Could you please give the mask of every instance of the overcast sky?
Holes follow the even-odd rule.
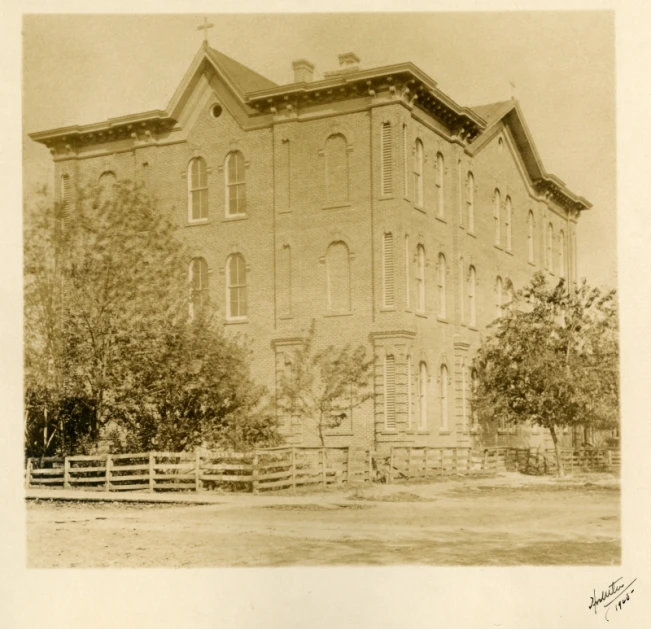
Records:
[[[207,15],[215,26],[208,31],[211,45],[276,82],[286,83],[292,80],[291,61],[303,57],[315,63],[317,76],[336,67],[338,53],[352,51],[360,55],[362,68],[411,60],[437,82],[439,87],[461,105],[473,106],[511,98],[511,81],[546,169],[561,178],[573,191],[587,198],[595,206],[581,216],[578,233],[579,273],[595,285],[617,285],[616,246],[614,28],[612,12],[559,13],[372,14],[308,15]],[[96,122],[111,117],[165,107],[201,43],[204,34],[197,30],[203,15],[83,15],[29,15],[24,17],[23,100],[23,133],[72,124]],[[52,182],[52,164],[48,150],[24,137],[24,187],[29,192],[37,183]]]

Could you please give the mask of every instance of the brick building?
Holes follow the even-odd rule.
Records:
[[[463,108],[438,89],[435,81],[410,62],[363,70],[355,53],[339,55],[340,68],[316,80],[311,62],[294,61],[295,82],[279,86],[204,44],[196,55],[167,108],[92,124],[34,133],[31,137],[49,147],[54,159],[58,194],[73,200],[75,185],[99,180],[128,179],[146,184],[180,227],[193,252],[187,266],[195,291],[208,291],[219,306],[229,332],[246,334],[254,351],[253,374],[273,389],[276,375],[315,319],[319,344],[365,343],[374,357],[374,398],[327,435],[327,445],[467,445],[478,437],[471,414],[472,358],[484,329],[499,313],[513,287],[523,286],[537,269],[576,282],[576,232],[578,216],[591,205],[545,171],[517,101]],[[313,444],[318,438],[309,425],[286,420],[282,427],[289,443]],[[520,428],[516,433],[498,430],[491,442],[533,443],[544,437]]]

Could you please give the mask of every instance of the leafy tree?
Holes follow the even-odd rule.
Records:
[[[300,418],[309,423],[316,429],[321,445],[325,446],[325,430],[339,427],[349,414],[352,422],[352,411],[373,396],[369,388],[373,361],[366,358],[366,349],[362,344],[355,348],[348,344],[339,350],[331,345],[321,350],[315,349],[316,333],[315,323],[313,322],[303,344],[293,354],[279,380],[276,393],[278,410],[284,414]]]
[[[124,182],[102,189],[99,185],[78,189],[74,209],[40,203],[26,225],[25,272],[25,354],[28,446],[33,450],[71,452],[92,448],[113,426],[125,442],[181,448],[197,444],[199,439],[212,442],[228,434],[233,442],[273,437],[273,425],[267,416],[254,413],[264,391],[253,383],[248,373],[248,355],[235,341],[225,340],[209,303],[192,317],[189,310],[188,253],[178,236],[176,227],[140,187]],[[38,439],[42,424],[56,426],[59,438]]]
[[[513,304],[490,327],[492,333],[484,340],[476,358],[478,388],[475,395],[474,406],[480,420],[488,423],[500,417],[511,423],[527,422],[548,429],[554,445],[559,475],[563,473],[558,431],[564,427],[587,426],[609,430],[617,425],[619,400],[617,320],[615,291],[604,292],[588,286],[585,280],[574,290],[567,287],[563,280],[551,288],[542,273],[537,273],[527,287],[516,293]]]

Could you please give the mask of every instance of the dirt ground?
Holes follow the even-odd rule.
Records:
[[[621,562],[619,480],[608,475],[593,475],[562,480],[508,474],[498,478],[450,481],[427,484],[362,486],[327,492],[291,495],[224,495],[212,499],[220,501],[209,505],[29,500],[27,506],[27,535],[28,567],[172,567],[378,565],[609,565]]]

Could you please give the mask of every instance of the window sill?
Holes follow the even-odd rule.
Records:
[[[239,214],[235,215],[231,215],[227,216],[222,219],[222,222],[230,222],[234,221],[245,220],[249,218],[247,214]]]
[[[392,200],[396,197],[392,194],[388,195],[382,195],[379,197],[379,201]]]
[[[477,332],[478,330],[478,328],[476,326],[472,325],[468,325],[468,328],[469,330]]]
[[[344,203],[333,204],[327,205],[322,207],[323,210],[335,209],[348,208],[352,207],[352,205],[349,201]]]
[[[425,312],[417,311],[415,313],[416,316],[427,319],[428,318],[426,313]]]
[[[495,243],[494,244],[494,248],[499,249],[497,250],[503,251],[501,244]]]
[[[418,206],[419,205],[414,205],[414,209],[424,214],[428,214],[427,213],[424,207]]]
[[[189,220],[185,225],[185,227],[191,227],[210,224],[214,222],[212,219],[201,219],[197,220]]]
[[[397,310],[395,306],[383,306],[380,308],[380,312],[394,312]]]
[[[224,323],[226,325],[247,324],[249,323],[248,317],[244,317],[242,318],[227,318]]]
[[[425,428],[412,428],[405,431],[410,435],[428,435],[430,434],[430,430]]]
[[[511,249],[504,249],[504,252],[509,255],[512,256],[514,255]]]
[[[449,322],[447,318],[446,317],[438,316],[437,317],[437,321],[443,323],[448,324]]]
[[[439,435],[450,435],[452,434],[450,430],[448,429],[439,429]]]
[[[447,224],[447,221],[445,217],[437,214],[436,216],[435,214],[435,219],[444,224]]]
[[[279,318],[279,320],[289,320],[293,319],[293,316],[291,315],[281,315],[277,318]]]
[[[472,236],[471,237],[476,239],[477,237],[476,233],[473,231],[467,230],[467,232],[466,232],[468,236]]]
[[[324,314],[323,316],[326,317],[335,317],[348,316],[352,316],[354,312],[350,311],[345,311],[341,312],[329,312]]]
[[[536,266],[535,262],[529,260],[528,263],[530,266],[534,267]]]

